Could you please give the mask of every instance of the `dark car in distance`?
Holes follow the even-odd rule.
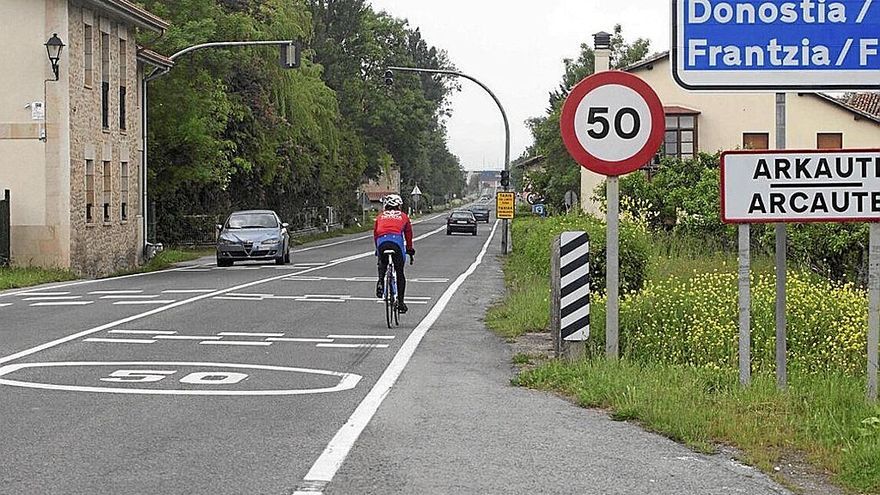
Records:
[[[288,224],[282,222],[276,213],[270,210],[251,210],[235,212],[231,214],[223,225],[218,225],[219,232],[216,257],[218,266],[232,266],[235,261],[256,260],[274,260],[276,264],[281,265],[290,263],[290,238],[288,230]]]
[[[486,223],[490,223],[490,210],[488,206],[482,205],[476,205],[469,208],[477,221],[483,221]]]
[[[458,210],[450,213],[450,214],[447,218],[447,225],[446,234],[450,235],[455,232],[471,233],[473,236],[477,236],[477,221],[472,212],[465,210]]]

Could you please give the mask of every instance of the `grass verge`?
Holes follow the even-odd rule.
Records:
[[[167,249],[159,253],[146,264],[142,266],[128,270],[124,270],[113,274],[109,278],[120,276],[141,273],[148,273],[168,269],[179,263],[195,260],[207,256],[215,255],[215,250],[210,248],[198,249],[174,248],[176,249]]]
[[[704,452],[713,452],[715,444],[732,444],[743,452],[747,461],[768,472],[788,453],[801,452],[814,465],[833,473],[836,481],[847,488],[864,493],[880,494],[880,406],[867,404],[864,398],[864,381],[845,375],[792,375],[788,392],[777,392],[773,376],[758,375],[750,388],[739,387],[736,372],[703,369],[654,363],[613,362],[598,358],[574,363],[551,361],[518,375],[513,381],[517,385],[558,392],[571,397],[581,406],[610,409],[613,418],[620,420],[636,420],[647,428]]]
[[[33,267],[0,267],[0,290],[28,287],[48,283],[68,281],[76,279],[75,274],[68,270],[58,269],[52,269]]]

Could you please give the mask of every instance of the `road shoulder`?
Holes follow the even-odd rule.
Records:
[[[605,412],[581,409],[562,398],[509,385],[514,372],[511,346],[485,328],[481,315],[504,291],[502,268],[495,252],[490,254],[476,273],[467,281],[423,342],[404,373],[355,446],[345,464],[324,493],[604,493],[700,494],[709,493],[776,494],[789,493],[762,474],[727,457],[700,455],[661,436],[648,433],[633,424],[612,421]]]

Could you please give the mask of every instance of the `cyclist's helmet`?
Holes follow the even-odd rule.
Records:
[[[390,194],[384,197],[383,204],[386,209],[395,209],[399,210],[403,205],[403,201],[401,197],[397,194]]]

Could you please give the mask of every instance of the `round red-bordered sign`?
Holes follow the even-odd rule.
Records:
[[[650,162],[661,146],[665,132],[665,116],[662,104],[655,91],[643,80],[632,74],[620,71],[604,71],[586,78],[575,86],[564,103],[560,124],[563,141],[571,156],[582,166],[597,173],[608,176],[621,176],[637,170]]]

